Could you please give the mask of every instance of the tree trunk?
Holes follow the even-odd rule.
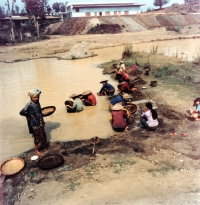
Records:
[[[13,27],[12,17],[10,17],[10,22],[11,26],[10,31],[11,29],[12,40],[14,41],[15,40],[15,36],[14,32]]]
[[[36,28],[38,37],[40,37],[39,30],[39,26],[37,18],[36,21]]]

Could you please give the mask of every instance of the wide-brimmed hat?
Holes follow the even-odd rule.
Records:
[[[112,108],[112,110],[122,110],[123,108],[124,107],[120,104],[119,103],[115,104]]]
[[[126,93],[125,93],[121,96],[125,99],[127,99],[131,97]]]
[[[122,60],[119,62],[123,64],[125,62]]]
[[[101,80],[100,83],[107,82],[109,81],[107,80]]]
[[[89,90],[87,90],[83,92],[82,95],[87,95],[91,93],[93,91]]]
[[[80,96],[80,94],[73,94],[69,97],[72,98]]]

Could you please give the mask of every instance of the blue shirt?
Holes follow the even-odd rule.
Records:
[[[111,104],[114,105],[120,102],[122,102],[123,106],[125,106],[125,101],[124,101],[122,96],[120,95],[117,96],[110,101]]]
[[[107,83],[105,83],[102,87],[100,91],[100,93],[102,93],[104,89],[111,90],[113,90],[114,92],[115,89],[111,84]]]
[[[198,106],[196,108],[199,113],[200,111],[200,104],[198,104]]]

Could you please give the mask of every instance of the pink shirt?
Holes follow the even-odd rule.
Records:
[[[143,117],[143,116],[147,117],[147,123],[149,127],[153,127],[158,125],[158,120],[156,119],[154,120],[152,116],[151,110],[147,110],[149,111],[143,112],[141,116]]]
[[[130,80],[130,78],[128,74],[129,73],[124,72],[126,73],[123,73],[123,79],[126,81]]]

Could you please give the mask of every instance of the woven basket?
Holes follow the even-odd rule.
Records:
[[[62,165],[64,162],[64,158],[60,155],[49,155],[51,156],[46,156],[41,158],[37,163],[37,166],[42,169],[52,169]]]
[[[54,106],[48,106],[46,107],[45,107],[41,109],[42,111],[42,116],[45,117],[50,115],[54,113],[56,109],[56,107]]]
[[[130,110],[127,108],[123,108],[123,111],[126,112],[128,119],[131,115]]]
[[[1,172],[5,175],[7,176],[16,174],[22,170],[24,168],[25,164],[24,160],[20,158],[12,158],[12,159],[5,161],[1,166]]]
[[[137,106],[134,104],[130,104],[132,105],[126,105],[126,109],[127,107],[132,115],[133,114],[137,111]]]

